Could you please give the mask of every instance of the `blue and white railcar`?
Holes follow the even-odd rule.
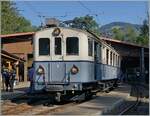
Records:
[[[105,43],[95,36],[88,32],[82,30],[69,28],[57,27],[52,27],[54,28],[49,28],[36,32],[34,38],[34,66],[36,71],[34,79],[34,90],[37,91],[43,90],[51,92],[81,91],[89,89],[94,89],[99,81],[105,81],[117,79],[117,77],[120,65],[120,57],[118,53],[111,47]]]

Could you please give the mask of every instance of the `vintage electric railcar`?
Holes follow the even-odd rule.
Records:
[[[78,29],[59,27],[54,27],[50,28],[44,29],[35,33],[34,40],[34,66],[36,72],[34,76],[34,91],[42,91],[42,90],[53,93],[59,94],[59,96],[68,94],[69,93],[74,93],[74,94],[82,92],[91,91],[97,89],[101,87],[106,87],[112,84],[114,84],[118,77],[119,72],[120,68],[120,57],[118,53],[110,46],[103,41],[98,37],[91,32],[85,31]]]

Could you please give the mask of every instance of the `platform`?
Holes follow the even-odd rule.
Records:
[[[109,93],[100,93],[102,92],[97,93],[97,97],[95,97],[95,98],[91,100],[80,104],[72,107],[67,108],[61,112],[58,113],[54,113],[54,115],[60,115],[58,114],[63,115],[97,115],[108,114],[114,110],[116,110],[119,106],[120,105],[125,101],[125,99],[129,97],[130,90],[130,86],[128,85],[120,85],[120,87],[118,87],[118,88],[114,90]]]

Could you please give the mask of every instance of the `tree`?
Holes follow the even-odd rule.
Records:
[[[134,27],[128,26],[127,27],[125,34],[124,41],[133,42],[131,43],[136,43],[137,35],[137,34],[133,28]]]
[[[124,40],[124,36],[125,36],[121,29],[119,28],[114,27],[112,30],[113,34],[113,38],[118,40],[122,40],[123,41]]]
[[[91,31],[98,35],[100,35],[100,30],[99,26],[93,18],[93,16],[85,15],[87,16],[79,17],[75,17],[72,22],[72,24],[70,26],[74,28],[83,29]]]
[[[1,4],[1,30],[2,28],[1,33],[3,34],[7,34],[19,32],[23,32],[32,31],[36,30],[36,28],[32,26],[30,22],[22,16],[19,13],[19,12],[15,6],[15,3],[11,1],[2,1]]]
[[[140,34],[137,38],[136,42],[142,45],[147,45],[148,47],[149,43],[149,23],[148,25],[149,16],[148,19],[143,21],[143,24],[141,28]]]

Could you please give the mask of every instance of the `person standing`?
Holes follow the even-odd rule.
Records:
[[[13,92],[14,84],[15,79],[16,75],[16,71],[13,69],[12,71],[11,69],[10,76],[10,91]]]
[[[8,91],[8,87],[11,87],[10,82],[10,73],[8,69],[5,69],[4,73],[3,73],[5,80],[6,91]]]
[[[1,72],[2,76],[2,89],[4,92],[5,88],[5,84],[6,72],[7,74],[6,70],[7,70],[3,64]]]
[[[30,87],[29,92],[32,92],[33,88],[33,80],[35,69],[34,71],[33,63],[32,65],[28,72],[28,76],[30,83]]]

